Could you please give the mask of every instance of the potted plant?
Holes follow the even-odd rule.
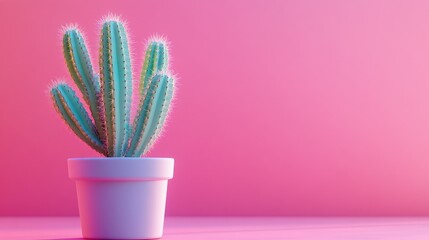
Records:
[[[105,157],[87,158],[68,158],[68,176],[76,181],[76,185],[83,237],[97,239],[149,239],[162,237],[167,187],[167,181],[173,177],[174,158],[141,158],[153,145],[159,136],[169,111],[174,94],[174,79],[168,69],[168,48],[165,40],[157,37],[152,38],[148,41],[140,81],[139,94],[140,98],[136,114],[131,122],[130,114],[133,86],[131,59],[126,28],[123,22],[116,17],[109,16],[102,21],[99,57],[99,75],[94,71],[85,41],[79,29],[74,26],[65,28],[63,34],[63,46],[64,56],[71,76],[82,95],[84,102],[83,104],[74,90],[65,82],[55,83],[49,90],[55,108],[65,122],[80,139]]]

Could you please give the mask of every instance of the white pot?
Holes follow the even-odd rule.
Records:
[[[150,239],[162,237],[164,220],[167,186],[168,179],[173,178],[174,159],[170,158],[72,158],[68,159],[69,178],[76,180],[76,184],[80,217],[83,237],[95,239]]]

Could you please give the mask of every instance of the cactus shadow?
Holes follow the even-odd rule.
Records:
[[[44,238],[42,239],[36,239],[39,240],[87,240],[84,238]],[[94,240],[104,240],[102,239],[91,239]],[[116,239],[119,240],[123,240],[121,239]]]
[[[47,238],[45,239],[37,239],[40,240],[86,240],[83,238]]]

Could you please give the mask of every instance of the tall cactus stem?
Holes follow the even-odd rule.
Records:
[[[132,82],[132,66],[130,52],[129,47],[129,43],[126,30],[123,24],[118,25],[119,36],[122,43],[122,54],[124,65],[124,79],[126,79],[124,86],[124,103],[125,107],[124,112],[125,113],[123,126],[124,128],[124,133],[121,155],[125,154],[126,148],[127,150],[130,134],[131,122],[130,118],[131,118],[130,110],[131,111],[133,83]]]
[[[128,92],[131,91],[131,65],[129,53],[127,36],[123,25],[118,21],[108,20],[103,24],[101,41],[100,60],[101,80],[104,92],[103,97],[105,108],[107,135],[107,149],[110,156],[122,156],[128,142],[127,129],[129,124],[130,114],[129,114],[131,99],[131,94]]]

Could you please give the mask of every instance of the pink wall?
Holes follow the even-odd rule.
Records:
[[[119,14],[129,21],[135,56],[135,75],[139,74],[144,41],[153,33],[165,34],[172,43],[173,69],[180,76],[177,101],[166,132],[150,156],[170,156],[176,159],[175,179],[170,182],[167,212],[171,215],[428,215],[429,209],[429,1],[264,1],[260,0],[212,1],[51,1],[0,1],[0,215],[76,215],[77,211],[74,183],[67,178],[66,158],[97,155],[68,131],[54,112],[46,92],[47,87],[52,80],[63,77],[70,81],[61,53],[59,31],[62,24],[77,22],[85,29],[94,58],[98,47],[97,20],[110,11]]]

